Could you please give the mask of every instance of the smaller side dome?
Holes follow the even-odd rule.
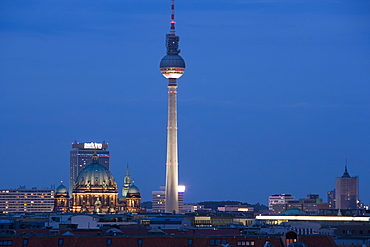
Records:
[[[137,186],[136,186],[132,184],[129,188],[128,193],[129,194],[140,194],[140,192]]]
[[[61,183],[55,191],[55,196],[56,198],[61,197],[69,197],[69,195],[67,187],[66,187],[62,184]]]
[[[68,195],[68,191],[67,187],[66,187],[62,184],[60,185],[59,185],[55,192],[55,193],[60,194],[65,194],[67,193]]]

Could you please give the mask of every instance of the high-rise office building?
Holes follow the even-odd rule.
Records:
[[[166,190],[165,188],[166,199],[165,212],[168,213],[179,212],[178,197],[178,160],[177,121],[177,79],[181,77],[185,70],[185,60],[179,55],[180,51],[178,48],[179,38],[175,33],[175,25],[174,0],[172,0],[171,9],[170,33],[166,35],[166,41],[167,55],[163,57],[160,63],[160,70],[163,76],[168,79],[168,115],[167,138],[167,147],[166,170]]]
[[[109,171],[110,157],[110,153],[107,149],[109,144],[104,142],[102,143],[91,142],[87,143],[82,143],[75,141],[72,145],[73,150],[70,151],[70,179],[69,188],[70,192],[72,191],[74,182],[78,176],[79,172],[92,163],[92,158],[94,154],[95,150],[97,155],[98,155],[100,164],[107,168]]]
[[[347,167],[348,166],[345,166],[345,170],[342,176],[343,177],[336,177],[335,199],[336,200],[335,204],[335,208],[338,209],[357,209],[360,202],[359,201],[359,189],[358,178],[357,176],[351,177],[348,172]]]

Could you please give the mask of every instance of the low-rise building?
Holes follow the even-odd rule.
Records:
[[[166,204],[165,195],[165,186],[160,186],[160,190],[158,191],[152,191],[152,212],[154,213],[158,213],[165,212],[165,202]],[[178,188],[178,204],[179,210],[180,212],[184,212],[184,198],[185,186],[181,185],[179,185]]]
[[[5,213],[40,212],[52,212],[54,207],[54,196],[55,192],[54,189],[36,189],[38,188],[27,189],[23,186],[17,189],[4,189],[0,190],[0,212]]]
[[[250,206],[244,205],[226,205],[222,207],[218,207],[218,211],[225,212],[253,212],[254,210],[254,208]]]
[[[283,205],[287,203],[287,201],[289,201],[294,200],[294,196],[293,196],[290,194],[274,194],[270,196],[269,195],[268,201],[269,199],[269,210],[273,211],[274,213],[274,205],[276,209]],[[278,206],[275,206],[276,205]]]

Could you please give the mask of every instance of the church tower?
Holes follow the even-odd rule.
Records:
[[[126,197],[129,189],[131,185],[131,179],[129,171],[129,168],[127,164],[126,169],[126,174],[124,178],[124,183],[122,189],[122,197]]]
[[[120,211],[124,211],[132,213],[139,213],[141,210],[141,197],[140,192],[137,186],[134,185],[134,183],[131,178],[128,166],[127,164],[126,170],[126,174],[124,178],[124,184],[122,188],[122,193],[121,191],[122,196],[119,199],[119,205]]]

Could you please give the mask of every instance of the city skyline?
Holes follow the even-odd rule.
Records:
[[[370,159],[368,155],[370,134],[368,128],[370,107],[369,96],[370,37],[369,32],[370,5],[365,1],[322,1],[314,3],[310,1],[213,1],[177,0],[176,4],[177,32],[182,37],[181,47],[186,53],[188,71],[181,80],[181,95],[178,99],[180,128],[179,135],[179,182],[187,187],[184,201],[233,200],[267,203],[268,195],[285,193],[303,198],[306,194],[317,193],[324,199],[326,192],[335,188],[335,178],[342,174],[346,157],[351,175],[359,175],[359,199],[366,204],[370,203],[368,170]],[[70,143],[76,140],[85,142],[105,140],[109,143],[111,170],[120,188],[127,163],[142,194],[143,201],[150,200],[152,191],[165,183],[166,104],[165,82],[158,72],[158,64],[164,49],[164,35],[168,29],[168,1],[130,1],[123,3],[115,1],[80,3],[68,0],[56,3],[42,1],[35,3],[15,1],[1,1],[0,49],[2,56],[0,70],[3,92],[1,99],[2,159],[4,163],[0,183],[0,188],[15,188],[21,185],[42,187],[59,184],[60,180],[68,181]]]

